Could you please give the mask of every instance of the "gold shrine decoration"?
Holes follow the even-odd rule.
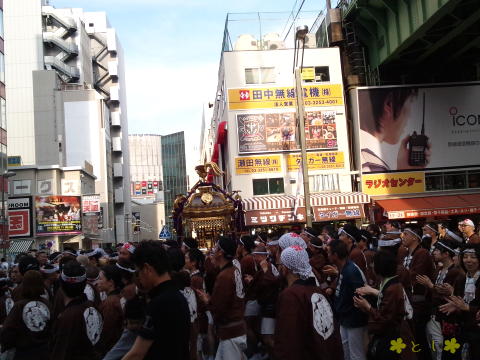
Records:
[[[223,174],[223,173],[215,162],[207,162],[203,165],[199,165],[194,168],[201,179],[201,180],[205,181],[208,175],[209,169],[213,170],[214,175],[219,176]]]
[[[196,233],[200,247],[212,248],[214,245],[219,236],[232,230],[232,222],[234,211],[234,202],[220,191],[216,191],[212,185],[205,185],[198,187],[185,203],[182,214],[183,223],[188,230]],[[207,173],[206,169],[207,163],[196,168],[197,172],[201,176]],[[212,167],[215,173],[216,168]]]

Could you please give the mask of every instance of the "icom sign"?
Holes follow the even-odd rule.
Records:
[[[25,237],[32,237],[32,197],[20,197],[18,198],[12,198],[8,199],[8,226],[9,230],[8,232],[10,238]]]

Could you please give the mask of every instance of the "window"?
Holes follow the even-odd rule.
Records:
[[[310,191],[313,192],[339,191],[339,174],[322,174],[320,175],[309,176],[309,183]]]
[[[302,72],[302,76],[303,82],[307,83],[320,82],[325,82],[330,81],[329,68],[328,66],[318,66],[314,67],[307,67],[303,68]]]
[[[0,52],[0,81],[4,83],[5,83],[5,61],[4,54]]]
[[[425,183],[426,181],[426,191],[436,191],[443,190],[443,174],[441,173],[434,173],[432,174],[426,174]]]
[[[452,172],[450,173],[444,173],[444,190],[461,189],[467,188],[466,187],[466,172]]]
[[[253,195],[280,194],[284,193],[284,178],[271,178],[269,179],[253,179]]]
[[[6,129],[7,124],[6,121],[6,100],[0,97],[0,127],[4,129]]]
[[[480,188],[480,170],[471,170],[467,171],[444,172],[438,172],[426,173],[425,177],[426,187],[426,191],[431,191],[452,190],[472,188]]]
[[[0,37],[4,39],[4,18],[3,11],[4,10],[0,9]]]
[[[468,188],[480,188],[480,171],[469,171],[468,174]]]
[[[26,194],[30,194],[31,184],[31,180],[15,180],[17,181],[13,181],[13,194],[15,195]]]
[[[262,67],[258,68],[245,68],[245,80],[246,84],[267,84],[276,82],[276,75],[274,67]]]

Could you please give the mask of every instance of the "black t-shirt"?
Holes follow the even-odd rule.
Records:
[[[151,300],[147,305],[146,310],[146,320],[139,334],[142,338],[154,341],[145,358],[147,359],[189,360],[189,354],[190,314],[187,302],[175,285],[173,281],[169,280],[160,284],[150,291],[149,295]]]

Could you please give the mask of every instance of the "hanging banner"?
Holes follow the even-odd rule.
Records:
[[[294,87],[269,87],[265,88],[252,88],[228,89],[228,102],[229,110],[269,109],[276,108],[292,108],[296,107],[296,96]],[[304,103],[306,107],[340,106],[343,105],[343,92],[341,84],[324,84],[320,85],[309,85],[303,87],[304,93]]]
[[[286,113],[266,113],[236,114],[239,145],[239,153],[273,152],[299,150],[299,148],[295,140],[296,127],[295,116],[294,112]],[[337,142],[336,112],[332,110],[324,110],[320,111],[310,111],[306,112],[305,126],[306,149],[337,150]]]
[[[366,174],[362,175],[362,192],[369,195],[375,196],[397,194],[403,194],[420,193],[425,192],[425,172],[402,172],[400,173],[374,174]]]
[[[281,172],[282,169],[280,155],[272,155],[270,156],[239,157],[235,158],[235,166],[237,175],[246,174],[265,173],[274,172]]]
[[[307,162],[309,170],[320,170],[337,169],[341,169],[345,167],[344,160],[344,152],[334,151],[332,152],[311,152],[307,153]],[[295,171],[299,169],[301,161],[301,154],[287,154],[287,172]]]

